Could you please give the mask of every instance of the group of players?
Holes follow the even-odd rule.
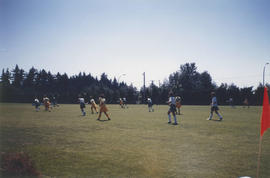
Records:
[[[106,116],[108,120],[111,120],[108,114],[108,109],[106,105],[106,100],[103,94],[99,96],[99,113],[98,110],[98,106],[93,98],[90,99],[90,103],[89,103],[91,106],[91,112],[93,115],[95,111],[96,114],[99,114],[97,120],[100,120],[101,116],[101,115],[103,112]],[[79,102],[81,111],[84,117],[86,114],[86,112],[84,110],[86,106],[84,105],[86,105],[85,101],[83,97],[79,96],[78,100]]]
[[[99,114],[97,120],[100,120],[102,112],[103,113],[104,113],[108,120],[112,120],[111,119],[108,113],[108,109],[106,105],[106,100],[103,94],[99,96],[99,106],[98,106],[93,98],[90,98],[90,102],[86,103],[84,98],[83,97],[79,95],[78,100],[82,114],[84,117],[86,114],[85,110],[86,104],[90,104],[91,106],[91,113],[94,114],[94,113]],[[171,114],[173,115],[174,121],[173,125],[178,125],[176,114],[180,115],[181,102],[181,98],[178,96],[174,96],[172,92],[169,92],[169,97],[167,102],[169,106],[169,109],[167,113],[168,115],[168,124],[172,124],[171,118]],[[216,96],[214,92],[212,92],[211,95],[211,107],[210,116],[206,119],[208,120],[212,120],[213,114],[214,111],[218,116],[220,121],[224,118],[219,114],[218,110],[219,110]],[[43,100],[44,108],[45,106],[45,111],[49,111],[50,112],[52,107],[51,106],[50,99],[46,96],[44,96]],[[121,108],[128,108],[126,98],[119,98],[119,103]],[[147,97],[147,101],[148,107],[149,112],[154,112],[152,99]],[[35,97],[34,104],[36,111],[40,111],[40,104],[39,100]],[[56,101],[55,96],[54,98],[53,96],[52,101],[53,106],[59,106]]]
[[[50,112],[52,108],[52,106],[54,107],[58,106],[57,107],[59,106],[57,102],[56,98],[54,95],[51,99],[51,103],[50,100],[46,95],[43,98],[43,104],[45,108],[45,111],[49,111]],[[37,96],[34,100],[34,101],[33,105],[35,106],[35,110],[37,111],[41,110],[40,109],[41,102],[38,100]]]
[[[181,98],[178,96],[174,97],[172,92],[170,92],[169,95],[168,106],[169,104],[168,117],[169,121],[168,122],[169,124],[173,123],[171,121],[171,114],[172,114],[174,118],[174,122],[173,125],[178,125],[177,119],[176,118],[176,114],[180,114],[181,102]],[[93,98],[90,99],[91,109],[92,114],[94,114],[94,110],[97,113],[99,113],[99,115],[97,120],[100,120],[101,115],[103,112],[106,116],[108,120],[111,120],[107,112],[108,112],[108,110],[105,103],[106,100],[103,94],[99,98],[99,112],[97,110],[98,107]],[[85,106],[85,101],[83,97],[79,97],[78,99],[80,104],[80,108],[82,112],[83,116],[87,115],[86,114],[85,110],[84,112]],[[119,104],[122,109],[128,108],[126,98],[119,98]],[[153,105],[151,98],[147,98],[147,100],[148,108],[149,112],[154,112]]]
[[[180,96],[176,96],[175,99],[176,110],[175,113],[179,115],[180,115],[180,109],[182,105],[181,104],[181,97]],[[149,112],[154,112],[152,99],[151,98],[147,98],[147,100],[148,108]],[[167,103],[169,103],[168,101]]]
[[[119,103],[120,107],[124,109],[127,108],[128,108],[127,103],[127,101],[125,97],[123,98],[119,98]]]

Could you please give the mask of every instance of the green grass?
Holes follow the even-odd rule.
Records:
[[[97,114],[90,114],[90,106],[86,108],[87,113],[86,117],[82,117],[78,105],[63,105],[48,112],[43,111],[35,112],[34,107],[28,104],[2,104],[0,106],[0,126],[1,152],[24,152],[30,155],[38,170],[45,176],[68,177],[221,177],[256,176],[257,159],[260,127],[261,107],[242,108],[242,107],[231,108],[227,106],[220,106],[220,112],[224,118],[223,122],[205,120],[209,115],[210,106],[182,106],[183,115],[177,116],[180,125],[175,126],[167,124],[167,114],[168,106],[154,106],[155,112],[149,113],[146,105],[130,105],[128,109],[122,109],[117,105],[108,105],[111,121],[96,121]],[[260,175],[264,177],[270,177],[270,128],[264,135],[262,146],[262,153]],[[218,119],[215,114],[213,119]],[[103,114],[102,119],[106,120]]]

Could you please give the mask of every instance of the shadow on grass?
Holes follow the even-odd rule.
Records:
[[[221,122],[223,120],[211,120],[217,122]]]
[[[100,122],[106,122],[111,120],[106,120],[108,119],[104,120],[98,119],[96,120]]]

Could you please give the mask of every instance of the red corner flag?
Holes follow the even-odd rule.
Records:
[[[265,131],[269,128],[270,128],[270,109],[269,100],[267,88],[266,86],[264,89],[263,107],[263,108],[261,120],[261,134],[260,132],[261,137],[262,137]]]

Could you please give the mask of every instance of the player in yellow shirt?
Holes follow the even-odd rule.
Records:
[[[247,98],[245,98],[245,100],[243,101],[243,105],[244,109],[246,105],[249,109],[249,103]]]
[[[107,112],[108,112],[108,110],[106,106],[106,102],[105,104],[106,99],[105,99],[104,95],[101,95],[99,98],[99,108],[100,106],[99,111],[99,115],[97,120],[100,120],[100,118],[103,111],[106,116],[108,120],[111,120]]]
[[[97,104],[96,104],[94,99],[91,99],[90,101],[91,107],[91,111],[93,115],[94,113],[94,109],[95,111],[98,115],[97,106],[98,108]]]
[[[123,101],[120,97],[119,99],[119,104],[121,108],[124,108]]]
[[[180,115],[181,102],[181,98],[182,97],[178,96],[176,98],[176,107],[177,111],[176,114]]]
[[[45,111],[49,111],[50,113],[50,101],[48,97],[46,96],[44,96],[43,101],[45,107]]]

